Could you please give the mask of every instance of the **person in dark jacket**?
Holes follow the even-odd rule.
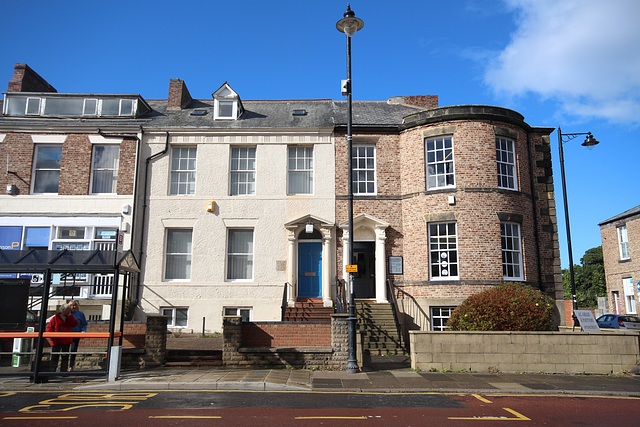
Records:
[[[71,309],[71,313],[78,323],[75,327],[72,328],[72,332],[86,332],[88,324],[86,317],[83,312],[79,310],[79,304],[77,300],[71,300],[69,303]],[[74,337],[70,347],[69,371],[73,371],[74,369],[77,349],[78,349],[80,338],[78,337]]]
[[[47,326],[47,332],[72,332],[72,328],[76,326],[78,322],[71,313],[71,308],[68,303],[64,303],[58,307],[56,315],[52,317]],[[61,337],[52,337],[51,340],[52,346],[51,367],[54,372],[56,370],[61,352],[62,354],[60,372],[66,372],[68,368],[69,350],[73,338]]]

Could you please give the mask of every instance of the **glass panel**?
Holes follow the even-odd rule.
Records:
[[[185,308],[177,308],[176,311],[176,315],[175,326],[183,327],[187,327],[188,315],[188,310]]]
[[[116,99],[104,99],[102,102],[102,108],[101,115],[106,116],[118,116],[119,112],[120,100]]]
[[[219,101],[219,117],[232,117],[233,115],[233,107],[234,101]]]
[[[120,112],[119,114],[123,116],[131,116],[133,113],[133,100],[128,100],[124,99],[120,101]]]
[[[83,107],[83,99],[79,98],[46,98],[44,115],[78,116],[82,115]]]
[[[88,99],[84,100],[84,105],[83,114],[86,115],[96,115],[97,113],[97,103],[98,103],[96,99]]]
[[[59,186],[59,181],[60,171],[36,171],[34,189],[34,193],[57,193]]]
[[[94,145],[92,166],[93,170],[92,193],[116,193],[118,162],[119,162],[119,146],[115,145]]]
[[[166,254],[166,260],[165,279],[169,280],[180,279],[189,279],[191,266],[192,240],[192,230],[188,229],[170,229],[167,231]]]
[[[27,109],[26,114],[31,115],[39,115],[40,113],[40,106],[41,102],[40,98],[29,98],[27,102]]]
[[[36,147],[36,169],[60,169],[61,156],[62,150],[62,146],[56,145],[40,145]]]
[[[253,261],[253,229],[230,229],[228,234],[227,255],[228,253],[227,270],[227,278],[230,280],[248,280],[252,279]]]
[[[24,115],[26,110],[27,98],[25,97],[15,97],[11,96],[6,98],[8,103],[7,110],[7,114],[12,115]]]
[[[59,234],[58,238],[63,239],[84,239],[85,233],[85,227],[60,227],[59,230]]]

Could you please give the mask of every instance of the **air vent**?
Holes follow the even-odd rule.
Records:
[[[303,109],[296,109],[295,111],[294,109],[292,115],[295,116],[303,116],[307,115],[307,111]]]
[[[190,115],[195,116],[203,116],[207,114],[207,111],[205,110],[195,110],[191,112]]]

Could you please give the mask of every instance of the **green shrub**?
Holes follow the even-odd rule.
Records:
[[[506,283],[467,298],[453,313],[447,324],[453,330],[478,331],[548,331],[554,329],[554,316],[556,309],[554,300],[525,284],[511,283]]]

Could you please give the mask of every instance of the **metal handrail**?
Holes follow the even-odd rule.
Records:
[[[395,323],[400,340],[401,345],[405,348],[409,347],[408,346],[408,341],[406,337],[406,326],[404,320],[404,316],[401,316],[399,311],[398,302],[395,293],[395,287],[391,279],[387,279],[387,286],[388,294],[390,297],[390,301]]]
[[[336,287],[336,296],[335,301],[336,309],[336,313],[342,314],[347,312],[347,305],[346,294],[345,290],[346,288],[346,283],[344,279],[338,279],[337,276],[335,281]]]
[[[287,282],[285,282],[284,285],[282,301],[281,308],[281,321],[285,321],[286,310],[288,303],[287,305],[288,288],[290,284]]]

